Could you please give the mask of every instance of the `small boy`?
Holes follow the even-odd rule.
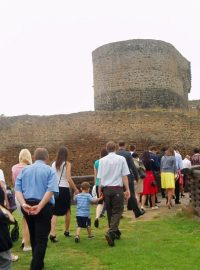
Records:
[[[89,192],[90,188],[90,184],[87,182],[83,182],[81,185],[81,193],[75,195],[74,199],[77,203],[77,209],[76,213],[77,227],[75,241],[77,243],[81,242],[80,241],[80,232],[81,228],[87,228],[88,236],[89,239],[95,238],[94,237],[92,234],[91,229],[90,208],[90,204],[92,203],[96,203],[100,200],[102,200],[103,196],[101,196],[98,198],[97,199],[93,198]]]

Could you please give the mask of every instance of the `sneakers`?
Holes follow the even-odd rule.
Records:
[[[80,242],[80,238],[81,237],[77,236],[75,238],[75,243],[79,243]]]
[[[97,217],[94,222],[94,225],[97,229],[99,226],[99,221]]]
[[[111,232],[107,232],[105,236],[106,239],[109,246],[115,246],[114,239],[114,237]]]
[[[158,206],[155,206],[150,209],[154,210],[158,209]]]
[[[11,260],[12,262],[16,262],[19,258],[19,256],[12,254],[11,255]]]
[[[65,237],[71,237],[72,236],[69,231],[65,231],[64,234]]]
[[[29,246],[25,247],[24,245],[23,250],[25,252],[27,252],[32,250],[33,249]]]
[[[88,235],[88,239],[93,239],[94,237],[94,235],[90,235],[89,237]]]

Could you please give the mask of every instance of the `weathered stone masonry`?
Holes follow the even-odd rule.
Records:
[[[117,141],[123,139],[128,143],[137,143],[137,148],[139,152],[143,150],[150,144],[164,145],[178,143],[182,154],[191,153],[192,148],[199,145],[199,128],[200,124],[199,111],[194,113],[186,110],[188,103],[188,93],[190,89],[190,63],[171,45],[165,42],[150,40],[133,40],[104,45],[93,52],[94,76],[95,112],[83,112],[74,114],[45,116],[32,116],[0,117],[0,136],[1,140],[0,149],[0,167],[4,170],[7,181],[11,181],[11,167],[18,162],[19,151],[23,148],[29,148],[32,154],[37,147],[43,147],[48,148],[51,162],[54,158],[59,145],[64,144],[68,147],[70,160],[72,161],[72,175],[85,175],[93,174],[93,161],[98,158],[102,146],[110,139]]]
[[[102,46],[93,51],[94,94],[95,96],[95,110],[121,110],[141,108],[153,108],[157,107],[166,108],[187,108],[188,104],[188,94],[191,86],[190,63],[170,44],[162,41],[154,40],[128,40],[107,44]]]

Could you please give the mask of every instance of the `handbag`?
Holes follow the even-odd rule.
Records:
[[[154,187],[158,186],[157,185],[157,182],[155,180],[151,182],[151,186]]]
[[[146,173],[144,169],[145,168],[139,167],[138,169],[139,177],[140,179],[144,179],[146,177]]]

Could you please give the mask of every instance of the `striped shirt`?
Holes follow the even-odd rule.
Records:
[[[82,193],[76,195],[75,198],[74,198],[77,203],[76,216],[85,217],[90,217],[90,206],[91,202],[93,202],[95,200],[91,195],[90,193],[86,193],[82,192]]]

